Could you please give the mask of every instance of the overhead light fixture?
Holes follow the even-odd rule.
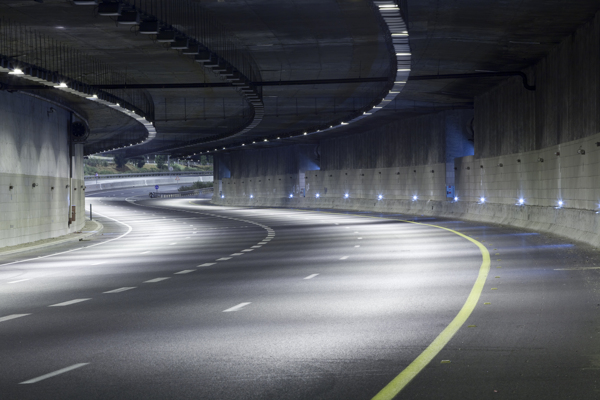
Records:
[[[24,73],[21,69],[17,68],[15,68],[7,74],[12,75],[24,75]]]

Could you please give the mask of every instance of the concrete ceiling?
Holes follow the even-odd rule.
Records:
[[[363,131],[392,119],[456,108],[471,108],[474,97],[500,82],[502,78],[409,81],[404,90],[392,104],[372,116],[333,132],[266,142],[261,142],[264,137],[286,136],[303,130],[341,120],[374,100],[386,86],[386,82],[266,86],[262,88],[266,114],[258,126],[243,136],[176,150],[182,143],[242,129],[251,110],[240,94],[231,88],[147,89],[154,102],[157,138],[149,144],[133,148],[130,154],[141,154],[161,151],[181,155],[256,141],[258,146],[314,142],[324,135],[345,135]],[[391,54],[385,42],[385,33],[369,0],[216,0],[199,2],[212,12],[231,34],[238,38],[257,63],[263,81],[311,80],[349,78],[391,77],[393,73],[390,62]],[[575,1],[508,0],[492,2],[477,0],[404,0],[399,3],[408,22],[412,55],[412,76],[465,73],[480,71],[517,71],[534,64],[579,26],[591,19],[600,7],[600,1]],[[34,28],[100,59],[117,70],[125,72],[138,83],[178,83],[219,82],[218,77],[189,58],[143,35],[136,35],[130,26],[117,26],[111,18],[95,15],[93,7],[77,6],[66,0],[0,0],[0,15]],[[127,141],[129,136],[140,135],[140,128],[120,114],[82,100],[66,97],[67,101],[88,118],[92,129],[90,144],[108,140]]]

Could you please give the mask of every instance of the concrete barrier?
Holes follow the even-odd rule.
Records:
[[[173,175],[168,177],[142,178],[121,179],[108,181],[104,181],[96,183],[86,183],[86,192],[94,192],[104,190],[128,188],[141,187],[159,185],[184,185],[199,181],[204,182],[213,182],[213,176],[189,176],[181,177],[177,181]]]
[[[443,217],[448,218],[512,226],[558,235],[599,247],[600,243],[599,229],[600,225],[600,214],[590,210],[521,205],[493,204],[489,203],[480,204],[469,202],[438,201],[434,200],[427,201],[359,199],[305,198],[224,198],[213,196],[212,203],[219,205],[234,206],[277,207],[313,209],[328,209],[358,211],[368,211],[388,213],[398,213],[410,215]]]

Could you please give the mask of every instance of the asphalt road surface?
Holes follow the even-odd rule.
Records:
[[[87,197],[96,217],[105,227],[103,234],[86,241],[0,257],[0,399],[369,399],[374,398],[429,399],[600,399],[600,258],[596,249],[556,237],[510,228],[449,220],[369,213],[221,207],[210,205],[206,199],[148,199],[148,188],[105,191]],[[388,385],[400,374],[413,374],[398,390]],[[430,357],[422,366],[413,361]]]

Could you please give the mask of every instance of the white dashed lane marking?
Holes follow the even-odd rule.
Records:
[[[32,280],[30,279],[23,279],[19,280],[8,282],[8,284],[12,284],[22,282]]]
[[[51,305],[48,307],[58,307],[67,306],[78,303],[86,301],[91,300],[91,298],[86,298],[84,299],[75,299],[68,301]]]
[[[8,321],[14,319],[30,315],[32,314],[11,314],[13,315],[3,316],[5,317],[0,317],[0,322]]]
[[[135,287],[123,287],[121,288],[120,288],[104,292],[103,293],[107,294],[118,293],[133,289],[137,288]]]
[[[187,274],[195,271],[193,270],[184,270],[182,271],[177,272],[174,274]]]
[[[344,256],[339,259],[341,260],[345,260],[349,258],[349,256]]]
[[[241,309],[250,304],[252,303],[248,302],[244,302],[246,303],[241,303],[235,306],[225,310],[222,312],[233,312],[241,310]]]
[[[239,256],[245,254],[243,253],[234,253],[229,256]]]
[[[169,279],[171,278],[167,277],[159,277],[161,278],[156,278],[143,282],[146,283],[154,283],[162,281]]]
[[[205,267],[214,265],[217,263],[205,263],[203,264],[197,266],[199,267]]]
[[[36,383],[43,380],[59,375],[73,370],[84,366],[90,364],[88,363],[79,363],[47,374],[19,383],[22,384],[31,384]]]
[[[152,251],[147,251],[140,253],[141,254],[147,254],[151,252]]]
[[[253,249],[246,249],[242,250],[242,252],[249,252],[255,250]]]
[[[224,258],[220,258],[215,261],[224,261],[229,260],[233,257],[222,257]]]
[[[313,274],[308,276],[304,278],[302,278],[306,280],[311,279],[319,275],[320,274]]]

